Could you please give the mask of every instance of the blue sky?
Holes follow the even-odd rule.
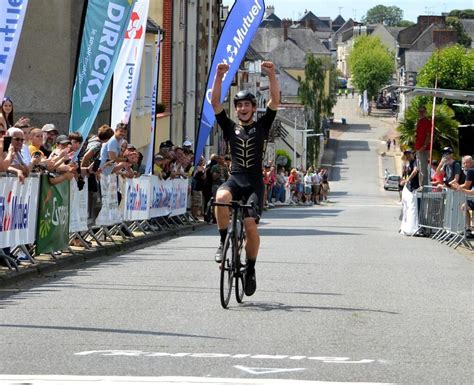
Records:
[[[266,0],[264,4],[274,6],[276,15],[281,18],[286,18],[299,19],[303,14],[306,9],[313,12],[316,16],[331,17],[334,19],[339,13],[346,19],[352,18],[359,21],[366,13],[371,8],[379,4],[387,6],[396,6],[400,8],[404,11],[404,19],[416,22],[417,16],[423,14],[437,15],[455,9],[463,9],[474,8],[474,0],[443,0],[439,1],[433,0],[400,0],[392,2],[385,2],[374,0],[355,1],[353,0],[331,0],[327,1],[305,0]],[[232,5],[234,0],[223,0],[224,5]]]

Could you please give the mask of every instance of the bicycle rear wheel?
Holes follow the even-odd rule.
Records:
[[[223,252],[223,256],[220,268],[220,298],[221,304],[223,308],[227,308],[231,296],[232,290],[232,285],[234,276],[233,263],[233,247],[231,247],[232,239],[228,234],[224,244]]]

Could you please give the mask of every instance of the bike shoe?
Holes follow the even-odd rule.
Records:
[[[247,270],[245,277],[245,283],[244,292],[246,296],[251,296],[255,293],[256,289],[256,281],[255,270]]]
[[[215,254],[215,260],[217,263],[221,263],[222,262],[223,254],[223,245],[221,242]]]

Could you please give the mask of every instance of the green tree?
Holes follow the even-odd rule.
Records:
[[[453,10],[449,12],[448,16],[451,16],[456,17],[462,19],[474,19],[474,9],[465,9],[463,10]]]
[[[415,23],[411,21],[405,20],[401,20],[397,25],[397,27],[408,27],[414,25]]]
[[[337,72],[334,65],[330,61],[319,58],[315,58],[311,53],[306,56],[305,73],[305,79],[298,78],[300,85],[298,90],[298,94],[303,105],[304,104],[307,126],[314,129],[315,133],[320,133],[321,129],[321,118],[323,115],[330,116],[333,108],[337,101],[336,93],[337,81]],[[309,164],[315,164],[319,153],[319,142],[318,137],[311,137],[307,139],[307,159]]]
[[[368,10],[366,14],[362,19],[362,22],[369,24],[383,24],[389,26],[396,26],[402,21],[403,17],[403,10],[396,6],[392,6],[376,5],[376,6]]]
[[[463,46],[470,49],[472,40],[469,35],[465,32],[464,26],[461,22],[459,18],[450,16],[446,20],[446,24],[457,31],[458,39],[458,43]]]
[[[352,82],[360,92],[367,90],[369,99],[372,99],[383,85],[387,84],[392,77],[395,70],[394,60],[394,56],[382,43],[378,37],[372,36],[361,36],[355,40],[354,46],[349,56],[349,64],[352,76]]]
[[[437,87],[441,88],[463,90],[474,90],[474,51],[460,46],[456,45],[435,51],[419,72],[417,76],[417,85],[424,87],[434,87],[437,78]]]

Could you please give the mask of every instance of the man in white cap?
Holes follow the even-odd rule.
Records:
[[[54,124],[48,123],[50,124],[46,124],[42,127],[42,131],[44,136],[43,140],[43,144],[40,149],[44,154],[47,157],[49,157],[54,148],[54,146],[56,143],[56,138],[58,135],[58,131],[55,126]]]

